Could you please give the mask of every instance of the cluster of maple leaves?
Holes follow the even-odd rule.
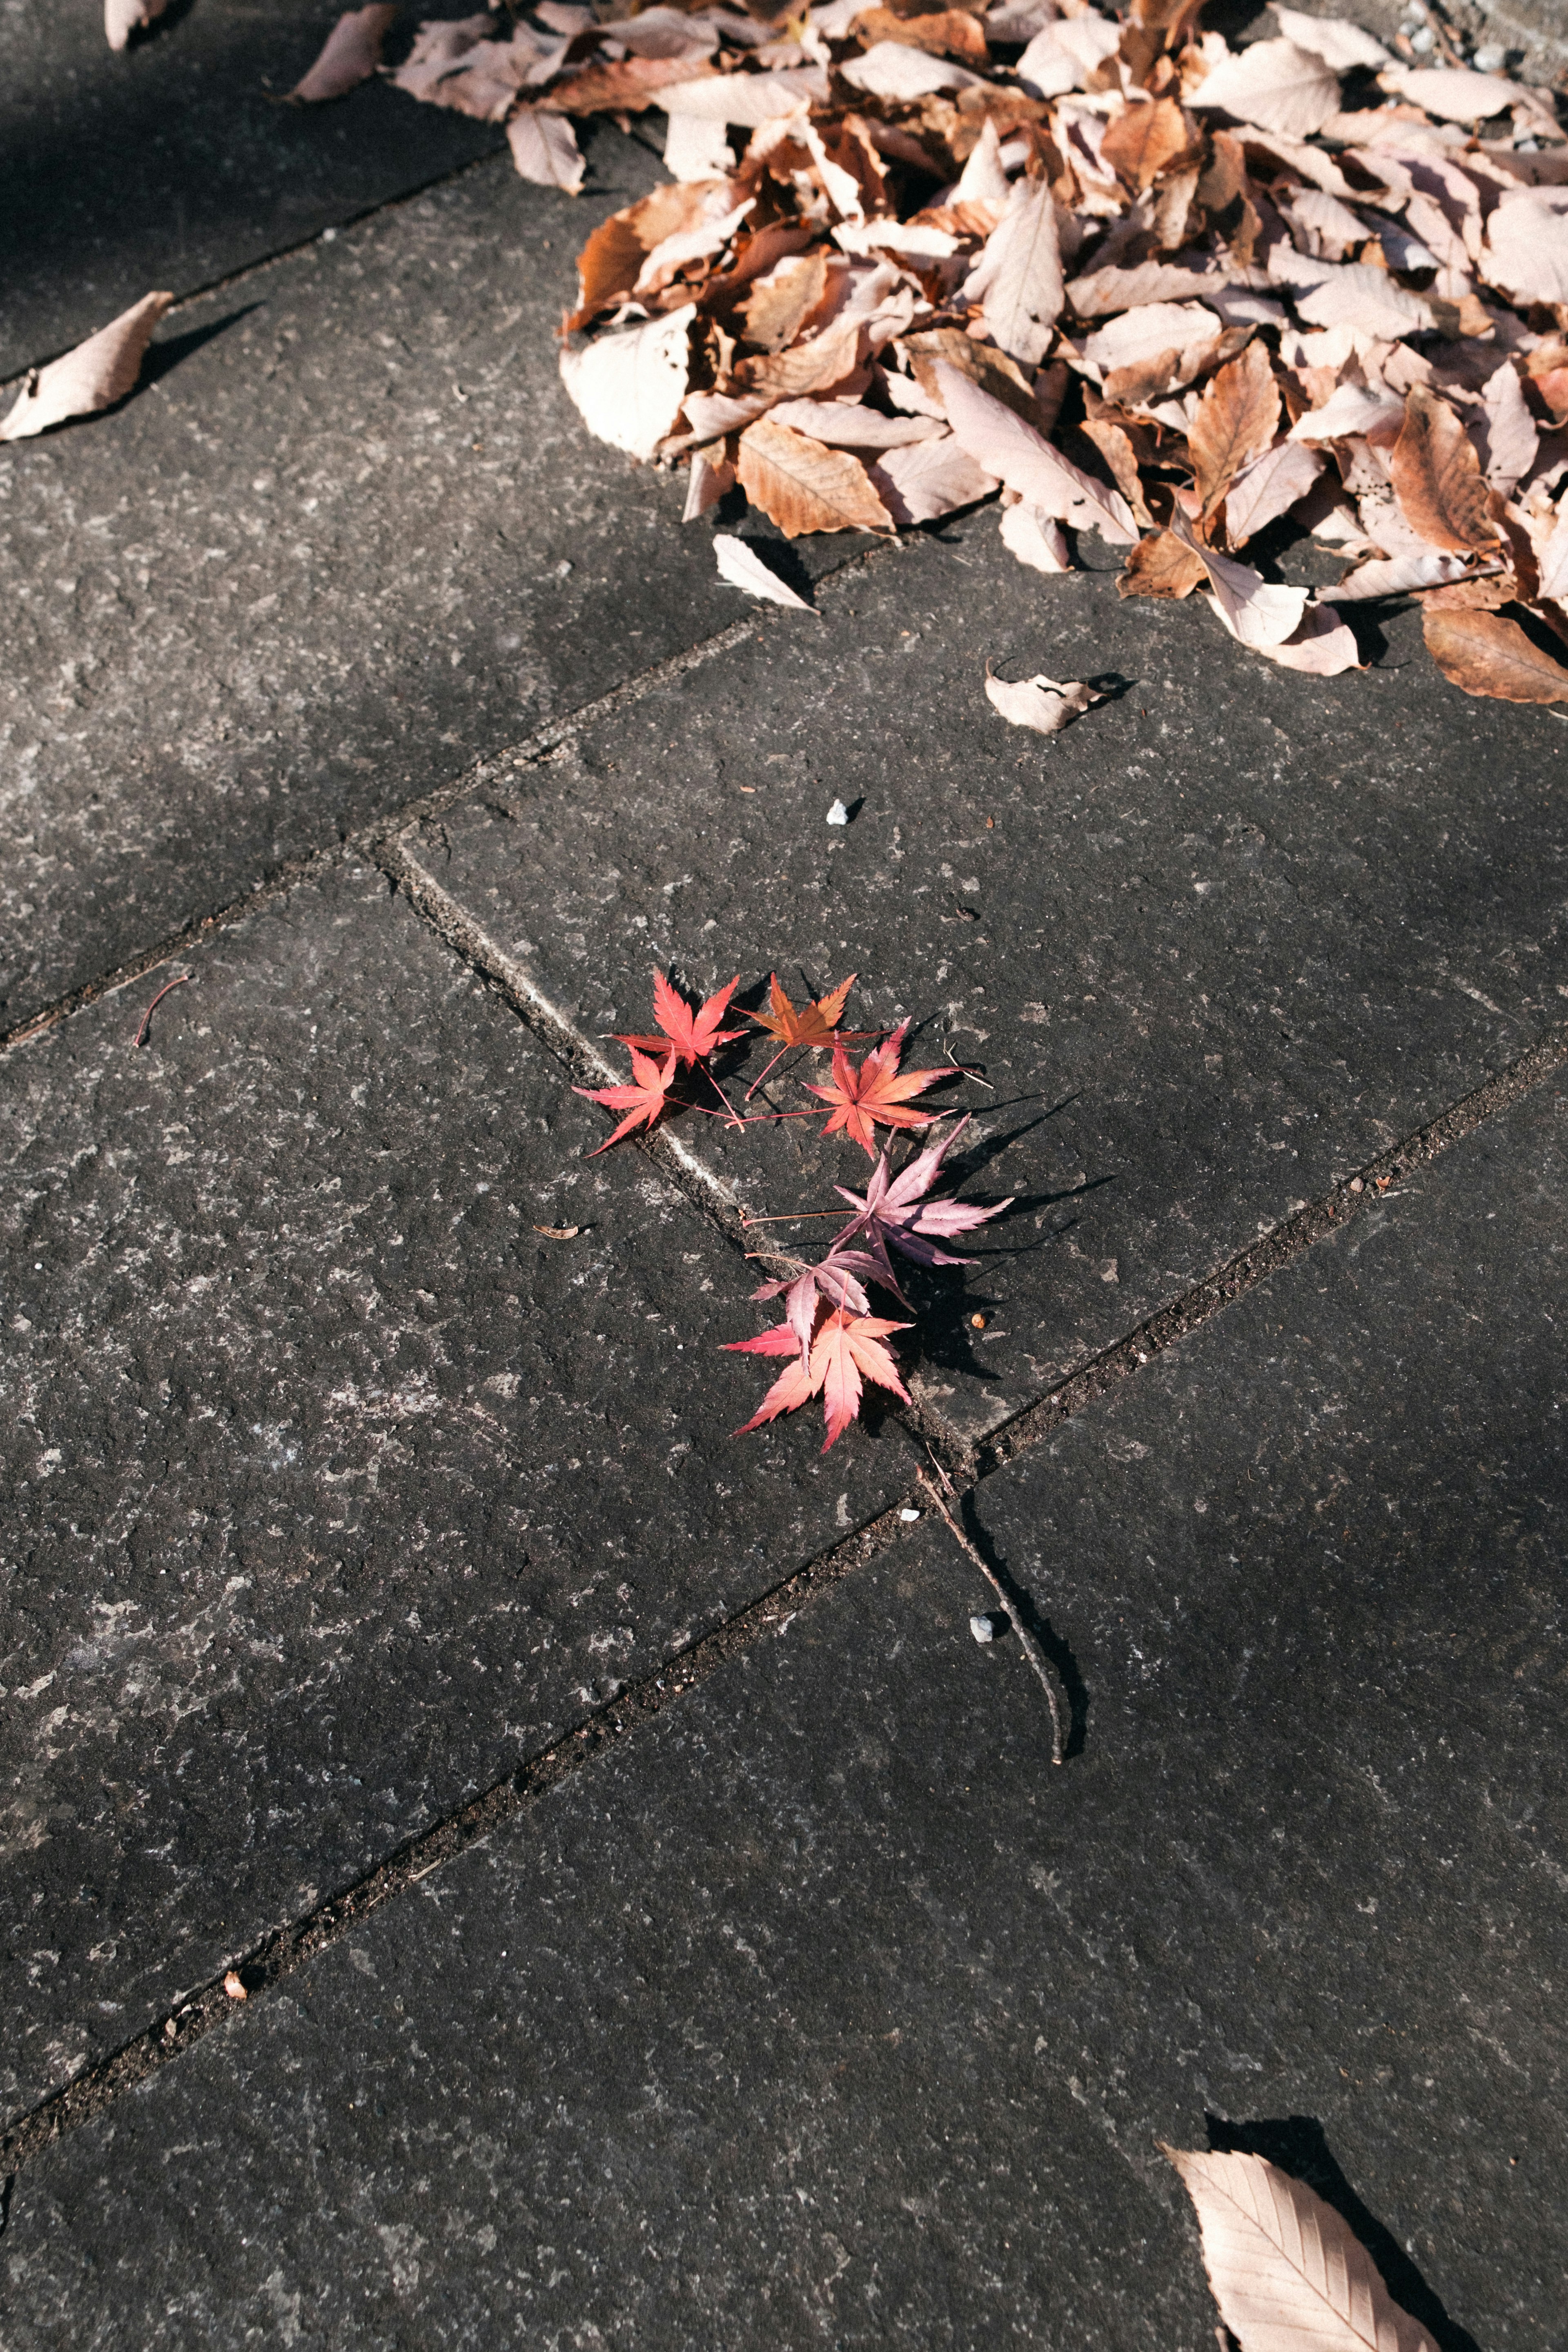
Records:
[[[1089,528],[1129,551],[1120,584],[1126,596],[1205,597],[1221,624],[1253,652],[1294,669],[1331,676],[1360,662],[1347,612],[1382,598],[1419,596],[1428,645],[1445,674],[1469,692],[1544,703],[1568,697],[1568,152],[1550,95],[1465,66],[1407,64],[1356,25],[1275,5],[1280,34],[1237,50],[1199,25],[1199,0],[1138,0],[1122,15],[1078,0],[827,0],[775,26],[730,6],[540,0],[533,12],[426,26],[394,82],[419,98],[504,122],[520,171],[575,192],[584,170],[570,120],[663,110],[671,182],[605,222],[584,249],[564,379],[590,429],[637,457],[689,466],[689,520],[736,486],[786,534],[918,525],[1000,493],[1011,552],[1041,572],[1071,569],[1073,533]],[[1350,566],[1326,593],[1270,579],[1241,552],[1285,517]],[[737,540],[720,541],[721,568],[750,592],[797,602]]]
[[[968,1123],[967,1116],[895,1173],[874,1132],[930,1129],[942,1115],[911,1108],[913,1098],[959,1074],[954,1068],[900,1069],[908,1021],[884,1034],[839,1031],[853,977],[799,1009],[772,974],[768,1010],[745,1015],[753,1028],[723,1026],[740,975],[694,1010],[661,972],[654,971],[656,1034],[619,1035],[631,1055],[632,1075],[627,1084],[574,1091],[624,1116],[593,1157],[638,1129],[652,1129],[675,1109],[706,1110],[737,1127],[824,1113],[765,1111],[750,1116],[735,1108],[712,1067],[718,1051],[760,1033],[773,1039],[777,1049],[745,1097],[750,1102],[780,1060],[795,1049],[832,1053],[830,1079],[806,1087],[826,1107],[826,1133],[843,1131],[875,1162],[864,1194],[836,1185],[851,1213],[820,1262],[790,1261],[788,1272],[760,1286],[755,1299],[783,1299],[784,1322],[758,1337],[729,1344],[732,1350],[791,1359],[739,1435],[821,1396],[826,1426],[826,1451],[858,1414],[866,1379],[909,1402],[888,1337],[911,1324],[872,1315],[866,1285],[877,1286],[908,1307],[891,1255],[928,1267],[973,1263],[949,1255],[939,1245],[1000,1215],[1012,1198],[985,1208],[931,1192],[946,1154]],[[857,1066],[845,1047],[879,1038]]]

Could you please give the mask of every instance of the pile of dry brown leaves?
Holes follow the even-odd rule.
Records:
[[[1468,691],[1531,702],[1568,698],[1568,514],[1558,507],[1568,456],[1568,151],[1550,97],[1491,73],[1404,64],[1356,25],[1275,6],[1280,33],[1238,50],[1199,25],[1196,0],[1139,0],[1117,16],[1079,0],[826,0],[779,27],[729,8],[541,3],[531,15],[426,26],[394,81],[420,98],[504,122],[520,171],[575,192],[584,173],[571,118],[663,110],[671,182],[605,221],[586,242],[562,373],[590,429],[638,459],[689,465],[689,520],[736,486],[786,534],[909,527],[1002,494],[1004,540],[1019,561],[1047,573],[1071,567],[1073,532],[1089,528],[1127,551],[1121,593],[1176,599],[1201,592],[1233,636],[1279,664],[1329,676],[1359,660],[1345,609],[1381,597],[1419,595],[1428,645],[1445,674]],[[1268,580],[1242,552],[1285,516],[1348,562],[1341,583],[1321,593]],[[1033,725],[1071,715],[1042,691]]]

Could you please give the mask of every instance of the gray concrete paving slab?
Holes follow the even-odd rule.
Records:
[[[0,2109],[9,2116],[132,2036],[166,2003],[386,1855],[909,1487],[913,1457],[900,1431],[879,1417],[824,1461],[820,1427],[799,1423],[734,1443],[758,1382],[717,1344],[747,1329],[747,1272],[708,1220],[636,1150],[584,1162],[600,1128],[559,1064],[448,953],[374,869],[339,869],[205,942],[137,1053],[131,1041],[160,973],[13,1053],[0,1075],[4,1157],[4,1581],[0,1588],[6,1962]]]
[[[176,0],[157,27],[119,55],[108,50],[100,0],[8,0],[5,11],[5,79],[0,92],[0,214],[6,229],[0,283],[0,380],[69,346],[153,287],[184,294],[495,151],[500,132],[372,82],[335,104],[300,109],[278,102],[311,64],[335,14],[314,0]],[[434,0],[422,16],[462,16],[458,0]]]
[[[16,2346],[638,2346],[1067,2343],[1103,2352],[1208,2352],[1214,2327],[1190,2213],[1154,2143],[1257,2147],[1338,2203],[1442,2352],[1547,2346],[1558,2331],[1564,2263],[1562,1925],[1568,1826],[1559,1789],[1568,1102],[1561,1087],[1528,1097],[976,1493],[982,1531],[1076,1662],[1080,1742],[1056,1771],[1039,1694],[1010,1639],[979,1649],[964,1624],[985,1589],[931,1520],[538,1806],[232,2019],[18,2176],[0,2252]]]
[[[928,1394],[969,1431],[991,1427],[1330,1184],[1478,1084],[1562,1016],[1568,971],[1563,919],[1563,722],[1453,691],[1425,657],[1414,613],[1368,635],[1372,670],[1313,683],[1244,654],[1204,611],[1120,603],[1106,572],[1041,582],[1000,549],[990,509],[829,584],[826,622],[773,615],[747,642],[582,734],[565,756],[412,835],[411,856],[586,1032],[647,1027],[649,965],[671,963],[699,988],[777,971],[795,999],[859,971],[847,1020],[867,1029],[914,1015],[908,1065],[979,1064],[991,1087],[952,1085],[924,1097],[975,1106],[969,1168],[976,1197],[1023,1196],[1010,1220],[979,1237],[983,1266],[916,1283]],[[697,1145],[761,1213],[829,1207],[869,1166],[856,1146],[799,1120],[739,1136],[710,1125]],[[1005,675],[1105,677],[1116,695],[1049,743],[1003,724],[983,695],[988,658]],[[781,1107],[810,1100],[787,1081],[767,1090]],[[856,812],[847,828],[824,822],[836,797]]]
[[[465,772],[472,762],[738,619],[743,599],[718,580],[707,536],[679,530],[683,486],[589,438],[557,377],[555,328],[575,289],[574,254],[595,221],[663,176],[647,149],[611,130],[600,142],[600,193],[574,203],[521,183],[505,157],[182,310],[153,350],[150,385],[111,415],[0,451],[0,600],[7,615],[7,656],[0,686],[0,1030],[230,902],[268,874]]]

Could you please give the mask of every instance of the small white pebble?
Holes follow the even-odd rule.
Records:
[[[906,1523],[913,1523],[920,1519],[921,1514],[918,1509],[908,1507],[900,1509],[900,1516],[901,1520]]]
[[[1482,46],[1474,52],[1471,62],[1475,70],[1489,74],[1501,72],[1506,63],[1506,51],[1500,44],[1490,43]]]
[[[990,1613],[977,1613],[971,1616],[969,1622],[972,1635],[978,1643],[986,1644],[995,1641],[1005,1627],[1005,1621]]]
[[[1417,55],[1427,55],[1435,47],[1435,36],[1429,26],[1423,26],[1411,35],[1411,46]]]
[[[830,825],[840,826],[847,826],[849,821],[847,807],[841,799],[835,799],[826,814],[826,823]]]

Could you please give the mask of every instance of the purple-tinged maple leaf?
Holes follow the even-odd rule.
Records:
[[[848,1262],[901,1299],[902,1296],[889,1255],[889,1249],[927,1266],[973,1264],[974,1259],[953,1256],[936,1244],[980,1226],[1010,1207],[1016,1195],[985,1208],[948,1197],[928,1198],[945,1155],[971,1121],[967,1113],[948,1135],[916,1156],[896,1177],[891,1174],[885,1149],[879,1159],[863,1196],[841,1185],[835,1188],[857,1213],[837,1236],[824,1268]]]
[[[864,1279],[877,1277],[877,1264],[863,1251],[830,1255],[820,1265],[801,1266],[797,1272],[765,1283],[751,1295],[758,1301],[784,1297],[786,1327],[797,1335],[803,1365],[808,1362],[820,1300],[833,1309],[847,1309],[863,1316],[869,1313],[869,1303],[863,1286]]]

